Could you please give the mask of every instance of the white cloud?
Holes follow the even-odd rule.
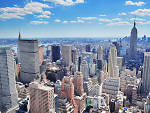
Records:
[[[132,12],[129,13],[131,14],[141,16],[150,16],[150,9],[138,9]]]
[[[50,16],[46,15],[39,15],[35,18],[50,18]]]
[[[53,3],[65,6],[69,6],[77,4],[84,3],[84,0],[74,0],[76,1],[70,0],[43,0],[49,2],[53,2]]]
[[[130,18],[130,20],[131,20],[134,21],[132,20],[141,21],[145,19],[140,18]]]
[[[123,19],[119,18],[115,18],[111,20],[117,21],[121,21]]]
[[[84,21],[82,20],[79,20],[75,21],[70,21],[70,23],[84,23]]]
[[[64,21],[61,23],[65,24],[69,22],[68,21]]]
[[[101,22],[112,22],[112,20],[111,19],[101,18],[98,20]]]
[[[4,14],[0,14],[0,19],[10,19],[11,17],[11,19],[15,18],[20,19],[24,19],[24,18],[18,15],[11,13],[2,13]]]
[[[102,14],[98,16],[104,17],[108,15]]]
[[[131,5],[142,6],[146,4],[145,2],[135,2],[131,1],[127,1],[126,0],[125,5]]]
[[[143,25],[149,25],[150,23],[150,21],[145,21],[147,22],[135,22]]]
[[[31,3],[27,3],[23,8],[16,7],[18,6],[10,7],[0,8],[0,13],[1,11],[0,15],[1,19],[11,19],[16,17],[18,19],[23,19],[23,16],[27,15],[36,14],[46,15],[50,15],[52,13],[49,11],[45,11],[42,9],[51,8],[51,7],[46,4],[43,4],[39,2],[29,2]]]
[[[48,24],[48,21],[31,21],[30,24],[36,24],[34,25],[41,24]]]
[[[130,25],[130,23],[125,21],[121,21],[123,22],[113,22],[106,24],[109,26],[119,26],[126,25]]]
[[[54,20],[56,23],[60,23],[62,21],[60,19],[56,19]]]
[[[96,17],[77,17],[77,19],[88,20],[96,20],[98,18]]]
[[[127,14],[123,12],[124,13],[120,13],[117,15],[123,16],[127,15]]]

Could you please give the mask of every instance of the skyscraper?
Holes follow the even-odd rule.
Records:
[[[62,45],[62,57],[66,66],[70,66],[72,64],[71,55],[71,45]]]
[[[46,86],[43,84],[41,84],[37,82],[33,82],[29,84],[30,90],[30,107],[31,113],[55,113],[54,100],[54,88],[52,87]]]
[[[134,27],[132,28],[130,40],[130,52],[129,53],[130,57],[128,58],[132,59],[136,59],[137,43],[137,33],[136,22],[134,22]]]
[[[51,46],[52,50],[52,62],[55,62],[60,59],[60,46],[58,45],[53,45]]]
[[[8,113],[14,113],[13,109],[15,110],[16,105],[17,107],[18,96],[15,83],[15,73],[14,60],[14,56],[11,50],[9,49],[11,48],[0,48],[0,111],[3,113],[4,113],[9,110],[11,112]],[[10,110],[8,109],[12,109]]]
[[[32,81],[37,78],[39,78],[40,69],[39,68],[40,63],[39,60],[39,55],[38,40],[34,40],[24,39],[19,38],[18,43],[18,51],[19,57],[18,55],[19,61],[20,64],[21,62],[21,81],[24,83],[28,83]]]
[[[85,46],[87,47],[85,48],[86,50],[86,52],[91,52],[91,45],[89,44]]]
[[[103,60],[103,49],[104,48],[100,47],[98,49],[98,60],[104,61]]]
[[[117,52],[116,47],[112,44],[111,43],[110,48],[108,60],[108,73],[109,77],[118,77],[119,75],[119,70],[117,64]]]
[[[149,94],[150,90],[150,52],[145,52],[144,55],[144,69],[142,77],[142,84],[143,94],[147,94],[145,96]]]

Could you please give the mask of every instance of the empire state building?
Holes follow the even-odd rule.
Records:
[[[130,59],[134,60],[135,59],[136,59],[137,43],[137,33],[136,22],[134,22],[134,27],[132,28],[130,40],[130,52],[129,56],[130,54]]]

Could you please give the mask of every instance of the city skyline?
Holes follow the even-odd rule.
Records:
[[[14,0],[12,3],[7,0],[2,0],[0,3],[0,30],[1,30],[0,34],[0,38],[18,38],[18,33],[20,30],[22,37],[29,38],[27,37],[35,38],[39,38],[72,37],[100,37],[119,38],[127,36],[130,36],[130,31],[132,28],[136,16],[136,20],[138,31],[138,36],[141,37],[145,35],[150,36],[149,30],[150,28],[150,22],[149,18],[150,14],[150,1],[146,0],[119,0],[115,2],[112,0],[107,1],[105,0],[94,0],[96,1],[88,0],[48,0]]]

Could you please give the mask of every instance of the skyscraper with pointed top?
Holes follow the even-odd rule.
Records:
[[[130,40],[130,53],[129,56],[130,54],[129,58],[132,59],[136,59],[137,43],[137,32],[136,23],[134,20],[134,27],[132,28]]]

